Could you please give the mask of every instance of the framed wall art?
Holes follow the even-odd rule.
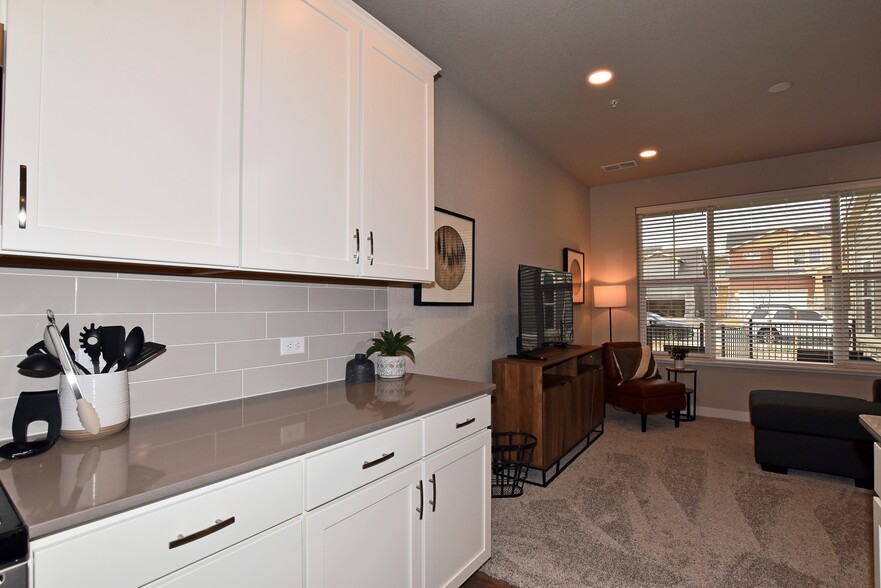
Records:
[[[474,304],[474,245],[475,219],[440,208],[435,208],[434,252],[435,256],[435,279],[432,284],[415,286],[414,304],[425,306],[466,306]]]
[[[564,271],[572,272],[573,280],[573,304],[584,304],[585,300],[584,289],[584,253],[573,249],[564,248]]]

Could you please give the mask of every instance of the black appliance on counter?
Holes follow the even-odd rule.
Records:
[[[4,488],[0,484],[0,585],[4,588],[26,588],[28,584],[28,569],[29,541],[27,529],[16,510]]]

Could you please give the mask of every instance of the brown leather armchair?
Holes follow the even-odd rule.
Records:
[[[602,357],[604,380],[604,392],[606,402],[618,408],[640,413],[642,432],[647,431],[647,414],[652,413],[673,411],[675,427],[679,428],[680,418],[680,411],[686,408],[686,388],[684,383],[665,380],[659,376],[651,379],[622,380],[612,353],[613,349],[640,347],[641,342],[611,342],[602,344]]]

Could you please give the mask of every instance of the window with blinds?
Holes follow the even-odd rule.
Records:
[[[881,180],[872,182],[756,196],[714,200],[698,204],[638,210],[640,317],[643,340],[657,352],[685,346],[695,355],[746,360],[812,362],[844,364],[855,361],[881,361]]]

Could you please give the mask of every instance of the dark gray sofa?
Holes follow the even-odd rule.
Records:
[[[791,468],[852,478],[857,486],[870,489],[873,484],[873,436],[859,423],[858,414],[881,415],[881,380],[875,380],[873,387],[873,401],[832,395],[778,390],[751,390],[749,401],[751,422],[754,427],[755,441],[755,460],[766,471],[785,473]]]

